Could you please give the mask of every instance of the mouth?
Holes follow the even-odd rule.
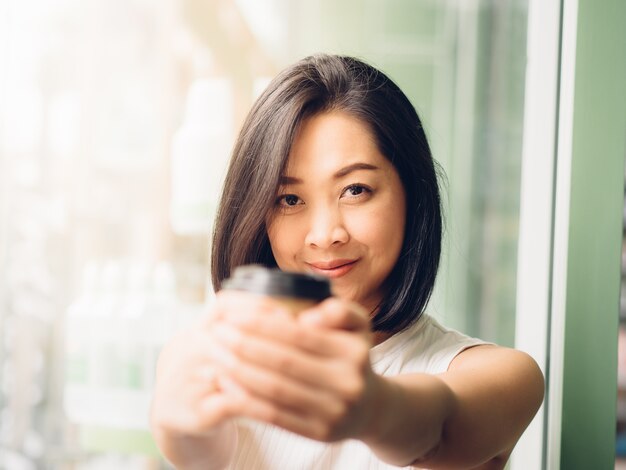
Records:
[[[335,259],[337,260],[315,262],[307,263],[311,270],[315,273],[332,279],[340,277],[346,274],[355,266],[359,259]]]

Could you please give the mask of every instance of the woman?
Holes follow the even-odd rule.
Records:
[[[276,77],[251,110],[235,146],[222,197],[213,238],[212,273],[217,298],[210,315],[195,328],[180,334],[164,349],[159,360],[152,416],[154,435],[163,453],[178,468],[222,468],[251,469],[316,468],[351,469],[414,466],[422,468],[503,468],[517,440],[534,415],[543,398],[543,376],[534,361],[524,353],[492,345],[444,328],[423,312],[434,286],[441,248],[441,212],[436,170],[418,115],[402,91],[381,72],[354,58],[320,55],[301,60]],[[253,263],[330,277],[335,296],[293,318],[271,299],[220,291],[222,281],[238,266]]]

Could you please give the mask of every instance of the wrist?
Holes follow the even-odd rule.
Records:
[[[389,428],[389,417],[395,412],[389,408],[398,402],[398,386],[392,381],[375,373],[373,373],[370,379],[370,390],[364,405],[364,420],[358,435],[355,437],[371,447],[382,440],[387,433]]]
[[[370,410],[359,437],[380,459],[393,465],[402,466],[410,465],[432,455],[440,450],[445,423],[453,408],[453,398],[448,386],[436,377],[423,374],[413,374],[391,377],[378,377],[372,397],[367,406]]]
[[[229,421],[214,428],[210,434],[198,435],[168,432],[163,430],[155,430],[153,434],[162,454],[178,470],[223,470],[228,466],[237,447],[238,436],[236,427],[233,421]]]

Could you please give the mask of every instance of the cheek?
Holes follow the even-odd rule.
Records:
[[[272,252],[277,263],[280,268],[286,268],[293,259],[301,244],[300,240],[301,236],[298,229],[298,225],[290,223],[287,219],[281,218],[280,220],[276,220],[267,224],[267,232]]]
[[[351,232],[353,236],[369,247],[370,250],[380,254],[386,254],[396,253],[400,250],[404,237],[405,221],[404,208],[397,206],[393,207],[381,204],[364,213],[361,213],[351,221]]]
[[[371,230],[372,243],[375,244],[377,253],[381,256],[381,260],[386,264],[394,265],[399,254],[402,244],[404,236],[404,218],[390,216],[389,210],[380,214],[377,218],[378,223]]]

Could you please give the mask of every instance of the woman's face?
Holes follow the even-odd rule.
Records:
[[[383,297],[382,285],[398,260],[404,237],[406,200],[403,186],[396,170],[386,157],[381,154],[367,125],[345,113],[335,111],[316,115],[303,122],[295,138],[281,182],[273,212],[267,223],[269,240],[278,266],[283,270],[314,273],[330,278],[335,294],[343,298],[353,300],[373,311]]]

